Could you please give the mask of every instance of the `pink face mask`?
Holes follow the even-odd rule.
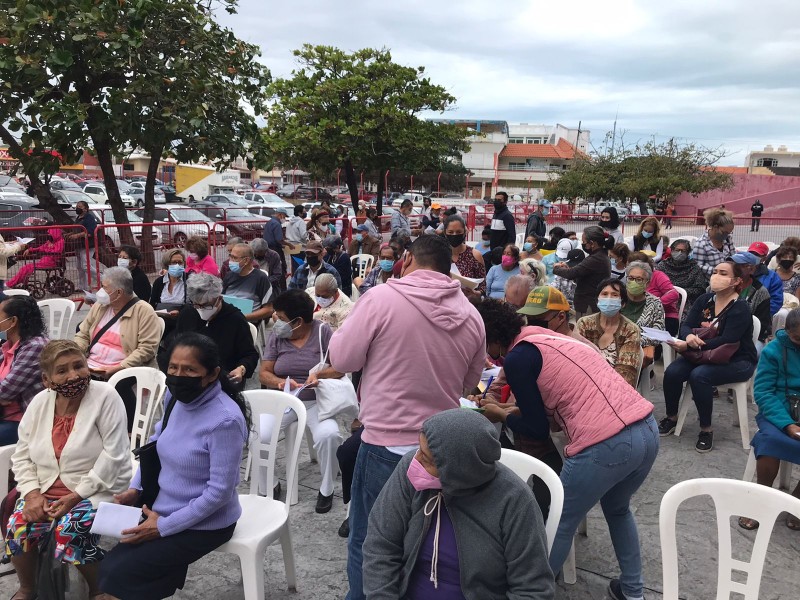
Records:
[[[504,267],[509,267],[514,265],[515,261],[514,257],[506,255],[503,255],[501,261],[501,265]]]
[[[413,487],[418,491],[429,490],[438,490],[442,489],[440,479],[431,475],[417,459],[415,456],[409,465],[407,472],[407,476]]]

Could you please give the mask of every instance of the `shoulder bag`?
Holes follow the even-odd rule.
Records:
[[[141,507],[146,504],[151,509],[160,491],[159,478],[161,467],[161,462],[157,450],[157,440],[148,443],[132,451],[134,455],[139,462],[140,479],[142,490],[135,505]],[[161,436],[166,428],[168,420],[176,401],[176,397],[172,397],[165,411],[162,421]]]
[[[115,315],[99,330],[91,340],[86,352],[87,357],[88,356],[92,348],[113,325],[135,304],[139,301],[140,298],[134,297]]]
[[[354,419],[358,417],[359,408],[357,396],[353,385],[348,376],[337,379],[327,378],[318,380],[318,384],[314,389],[316,395],[318,410],[319,421],[341,415],[349,419]],[[327,360],[327,351],[323,354],[321,335],[321,330],[319,336],[320,362],[310,370],[309,374],[317,373],[329,367]]]
[[[708,350],[687,348],[681,355],[692,363],[697,365],[706,364],[728,364],[733,355],[740,349],[740,341],[722,344],[716,348]],[[721,318],[725,313],[735,302],[734,300],[726,306],[708,327],[693,328],[691,332],[702,340],[707,341],[718,337],[718,325]]]

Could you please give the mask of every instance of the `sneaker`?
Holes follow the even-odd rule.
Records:
[[[667,436],[671,434],[675,431],[677,422],[667,417],[666,417],[660,421],[658,427],[660,437]]]
[[[622,592],[621,585],[618,579],[612,579],[609,583],[608,592],[612,600],[634,600],[634,599],[627,596]],[[641,598],[636,600],[645,600]]]
[[[709,432],[701,431],[699,434],[697,443],[696,444],[696,448],[697,452],[702,453],[706,453],[711,451],[713,447],[713,432]]]

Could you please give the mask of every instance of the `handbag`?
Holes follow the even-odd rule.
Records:
[[[157,440],[148,443],[132,451],[134,455],[139,462],[140,478],[142,489],[135,506],[141,507],[146,504],[151,509],[160,491],[159,478],[161,467],[161,462],[157,450]],[[161,434],[163,434],[168,422],[169,417],[176,402],[176,398],[172,397],[166,409],[162,422]]]
[[[695,365],[707,364],[728,364],[733,355],[740,349],[740,342],[732,342],[723,344],[713,349],[691,349],[689,348],[680,354]],[[717,324],[722,315],[733,305],[735,300],[727,305],[711,323],[708,327],[693,328],[691,333],[703,340],[706,341],[716,338],[718,334]]]
[[[38,597],[50,600],[64,600],[66,591],[68,575],[66,567],[61,561],[55,559],[56,541],[55,537],[58,521],[53,520],[47,533],[39,543],[38,549],[39,557],[36,574]]]
[[[351,420],[357,418],[359,411],[358,399],[354,387],[348,376],[336,379],[332,378],[320,379],[314,389],[316,396],[318,412],[319,421],[338,416]],[[330,366],[327,362],[327,350],[323,355],[321,335],[320,331],[319,341],[320,355],[321,361],[310,370],[308,374],[314,374]]]
[[[796,424],[800,424],[800,396],[794,395],[790,395],[788,391],[788,378],[789,374],[788,365],[788,351],[785,345],[783,348],[783,362],[785,377],[784,381],[785,395],[789,408],[789,415]]]

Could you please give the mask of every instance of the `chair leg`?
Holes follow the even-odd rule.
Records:
[[[791,479],[793,463],[786,461],[781,461],[779,469],[779,488],[789,493],[792,491],[791,484]]]
[[[679,437],[685,422],[689,408],[689,397],[691,393],[691,389],[687,382],[684,389],[679,406],[678,414],[678,418],[674,435]]]
[[[748,450],[750,447],[749,424],[749,419],[747,405],[747,383],[734,385],[732,388],[736,397],[737,410],[738,414],[737,418],[742,440],[743,449]]]
[[[743,481],[752,482],[755,475],[756,469],[756,460],[753,448],[751,448],[746,466],[743,477]]]
[[[252,455],[249,449],[248,451],[248,455],[246,460],[244,477],[244,481],[249,481],[251,473],[250,474],[252,463]]]
[[[296,592],[297,588],[295,562],[291,534],[288,521],[284,526],[280,538],[284,561],[288,590]]]
[[[243,583],[244,595],[245,600],[263,600],[265,596],[264,565],[264,553],[256,551],[248,551],[239,555],[241,566]]]
[[[290,505],[294,505],[298,503],[298,491],[299,461],[296,462],[292,488],[293,489],[287,491],[287,498],[289,498]],[[293,422],[286,427],[284,443],[288,454],[290,448],[293,448],[296,434],[297,436],[297,423]],[[288,471],[287,473],[287,482],[288,480]]]
[[[567,584],[574,585],[577,580],[576,573],[575,550],[574,542],[573,542],[566,560],[562,568],[562,573],[564,581]]]

